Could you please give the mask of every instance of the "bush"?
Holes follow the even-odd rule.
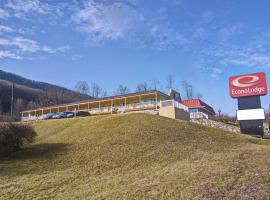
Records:
[[[36,133],[32,127],[28,125],[17,124],[13,123],[4,123],[0,124],[0,155],[8,155],[14,152],[22,149],[22,148],[25,144],[33,142],[33,141],[37,134]]]

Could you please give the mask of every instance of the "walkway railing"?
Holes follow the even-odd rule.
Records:
[[[182,104],[181,103],[174,100],[167,100],[165,101],[161,101],[160,103],[160,107],[168,107],[172,106],[186,111],[188,112],[188,107]]]

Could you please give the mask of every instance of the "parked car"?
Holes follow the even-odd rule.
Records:
[[[44,120],[51,119],[53,118],[54,114],[53,113],[50,113],[46,114],[43,118]]]
[[[83,117],[90,116],[90,113],[87,111],[76,111],[76,116],[78,116]]]
[[[52,116],[52,119],[59,119],[66,118],[66,114],[63,112],[59,113],[57,113]]]
[[[66,118],[71,118],[75,116],[75,113],[73,112],[65,112],[66,116]]]

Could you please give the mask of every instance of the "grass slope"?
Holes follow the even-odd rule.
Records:
[[[262,140],[234,134],[223,131],[194,124],[190,122],[183,122],[155,116],[140,114],[132,114],[128,115],[120,115],[34,122],[33,125],[38,133],[38,137],[35,144],[16,154],[10,159],[0,159],[0,199],[30,199],[34,198],[41,199],[159,199],[268,199],[270,195],[270,171],[269,167],[270,161],[270,143]]]

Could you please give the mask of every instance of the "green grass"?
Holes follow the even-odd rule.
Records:
[[[235,134],[212,128],[209,128],[188,122],[173,120],[161,117],[142,114],[131,114],[129,115],[118,115],[59,120],[42,121],[31,123],[34,127],[38,134],[36,142],[22,151],[14,154],[10,159],[0,159],[0,199],[135,199],[267,199],[270,195],[270,143],[263,140]]]

